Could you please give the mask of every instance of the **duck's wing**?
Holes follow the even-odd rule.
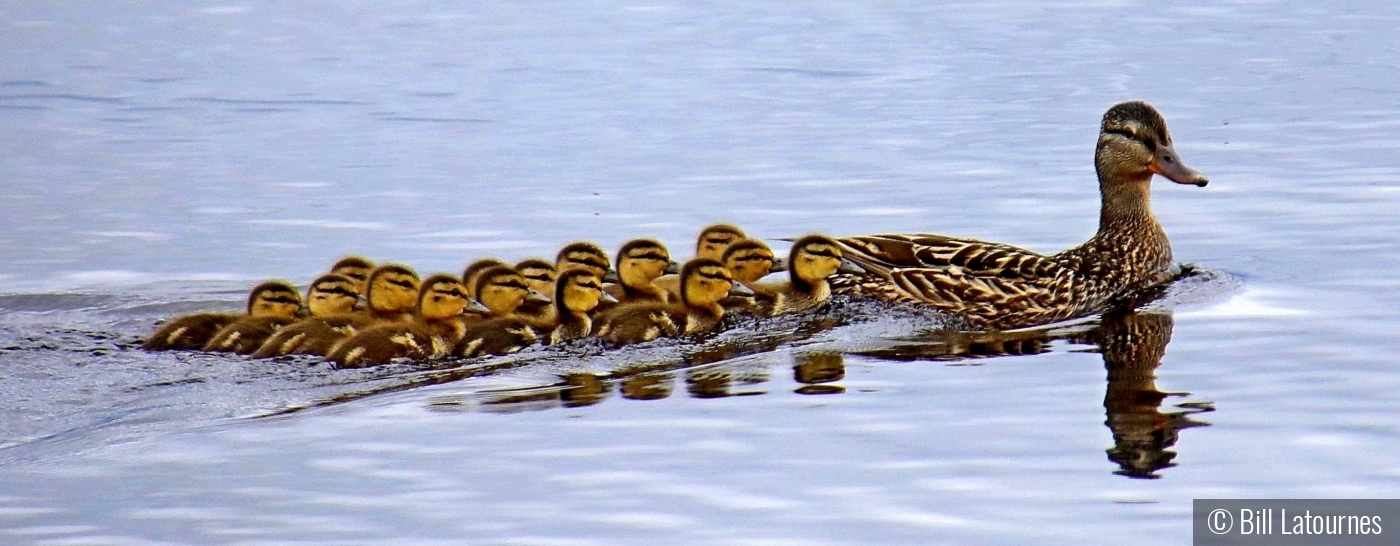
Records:
[[[884,290],[886,299],[924,302],[949,311],[979,315],[996,315],[1021,311],[1048,310],[1068,305],[1076,288],[1078,277],[1075,272],[1047,256],[1012,245],[932,234],[887,234],[839,238],[845,258],[865,269],[868,274],[856,281],[870,288]]]

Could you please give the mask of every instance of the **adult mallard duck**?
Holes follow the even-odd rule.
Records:
[[[833,283],[835,293],[862,294],[892,301],[920,303],[957,316],[973,329],[1006,330],[1081,317],[1107,310],[1117,302],[1178,276],[1168,238],[1150,208],[1150,182],[1155,173],[1179,184],[1206,186],[1208,179],[1183,163],[1175,152],[1164,118],[1151,106],[1138,100],[1114,105],[1104,114],[1094,159],[1102,198],[1099,232],[1083,244],[1049,256],[1010,245],[930,234],[891,234],[840,238],[847,259],[865,269],[865,274],[838,274]]]

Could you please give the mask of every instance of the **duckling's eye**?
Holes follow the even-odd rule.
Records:
[[[534,281],[548,282],[553,280],[549,275],[545,274],[539,274],[537,275],[525,275],[525,278],[529,280]]]
[[[717,237],[715,238],[706,238],[704,241],[705,243],[715,245],[720,245],[730,243],[731,239],[727,237]]]
[[[274,296],[272,297],[265,298],[265,301],[272,303],[293,304],[300,304],[300,301],[296,300],[283,296]]]
[[[341,275],[356,281],[364,281],[368,275],[356,273],[352,274],[345,274]]]
[[[411,282],[402,280],[386,279],[386,282],[392,285],[411,290],[411,289],[415,288]]]

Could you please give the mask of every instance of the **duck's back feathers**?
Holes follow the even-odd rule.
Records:
[[[143,343],[142,348],[148,350],[200,350],[223,328],[243,315],[228,313],[196,313],[175,318],[165,323]]]
[[[207,352],[230,352],[238,354],[249,354],[258,350],[270,336],[280,328],[292,323],[294,319],[282,317],[253,317],[249,316],[239,318],[222,328],[202,349]]]
[[[352,335],[369,323],[369,320],[359,320],[354,315],[322,318],[308,318],[279,329],[270,336],[257,351],[252,354],[252,358],[268,358],[287,355],[310,355],[325,356],[340,341]]]
[[[502,355],[514,353],[539,342],[540,338],[539,333],[525,320],[514,318],[490,319],[470,326],[453,351],[454,355],[467,358],[485,355]]]

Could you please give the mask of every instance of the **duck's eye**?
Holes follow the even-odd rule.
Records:
[[[553,280],[549,275],[545,274],[537,274],[533,275],[526,275],[525,278],[532,281],[548,282]]]
[[[408,281],[391,279],[386,279],[386,282],[392,285],[411,290],[414,288],[413,283]]]

